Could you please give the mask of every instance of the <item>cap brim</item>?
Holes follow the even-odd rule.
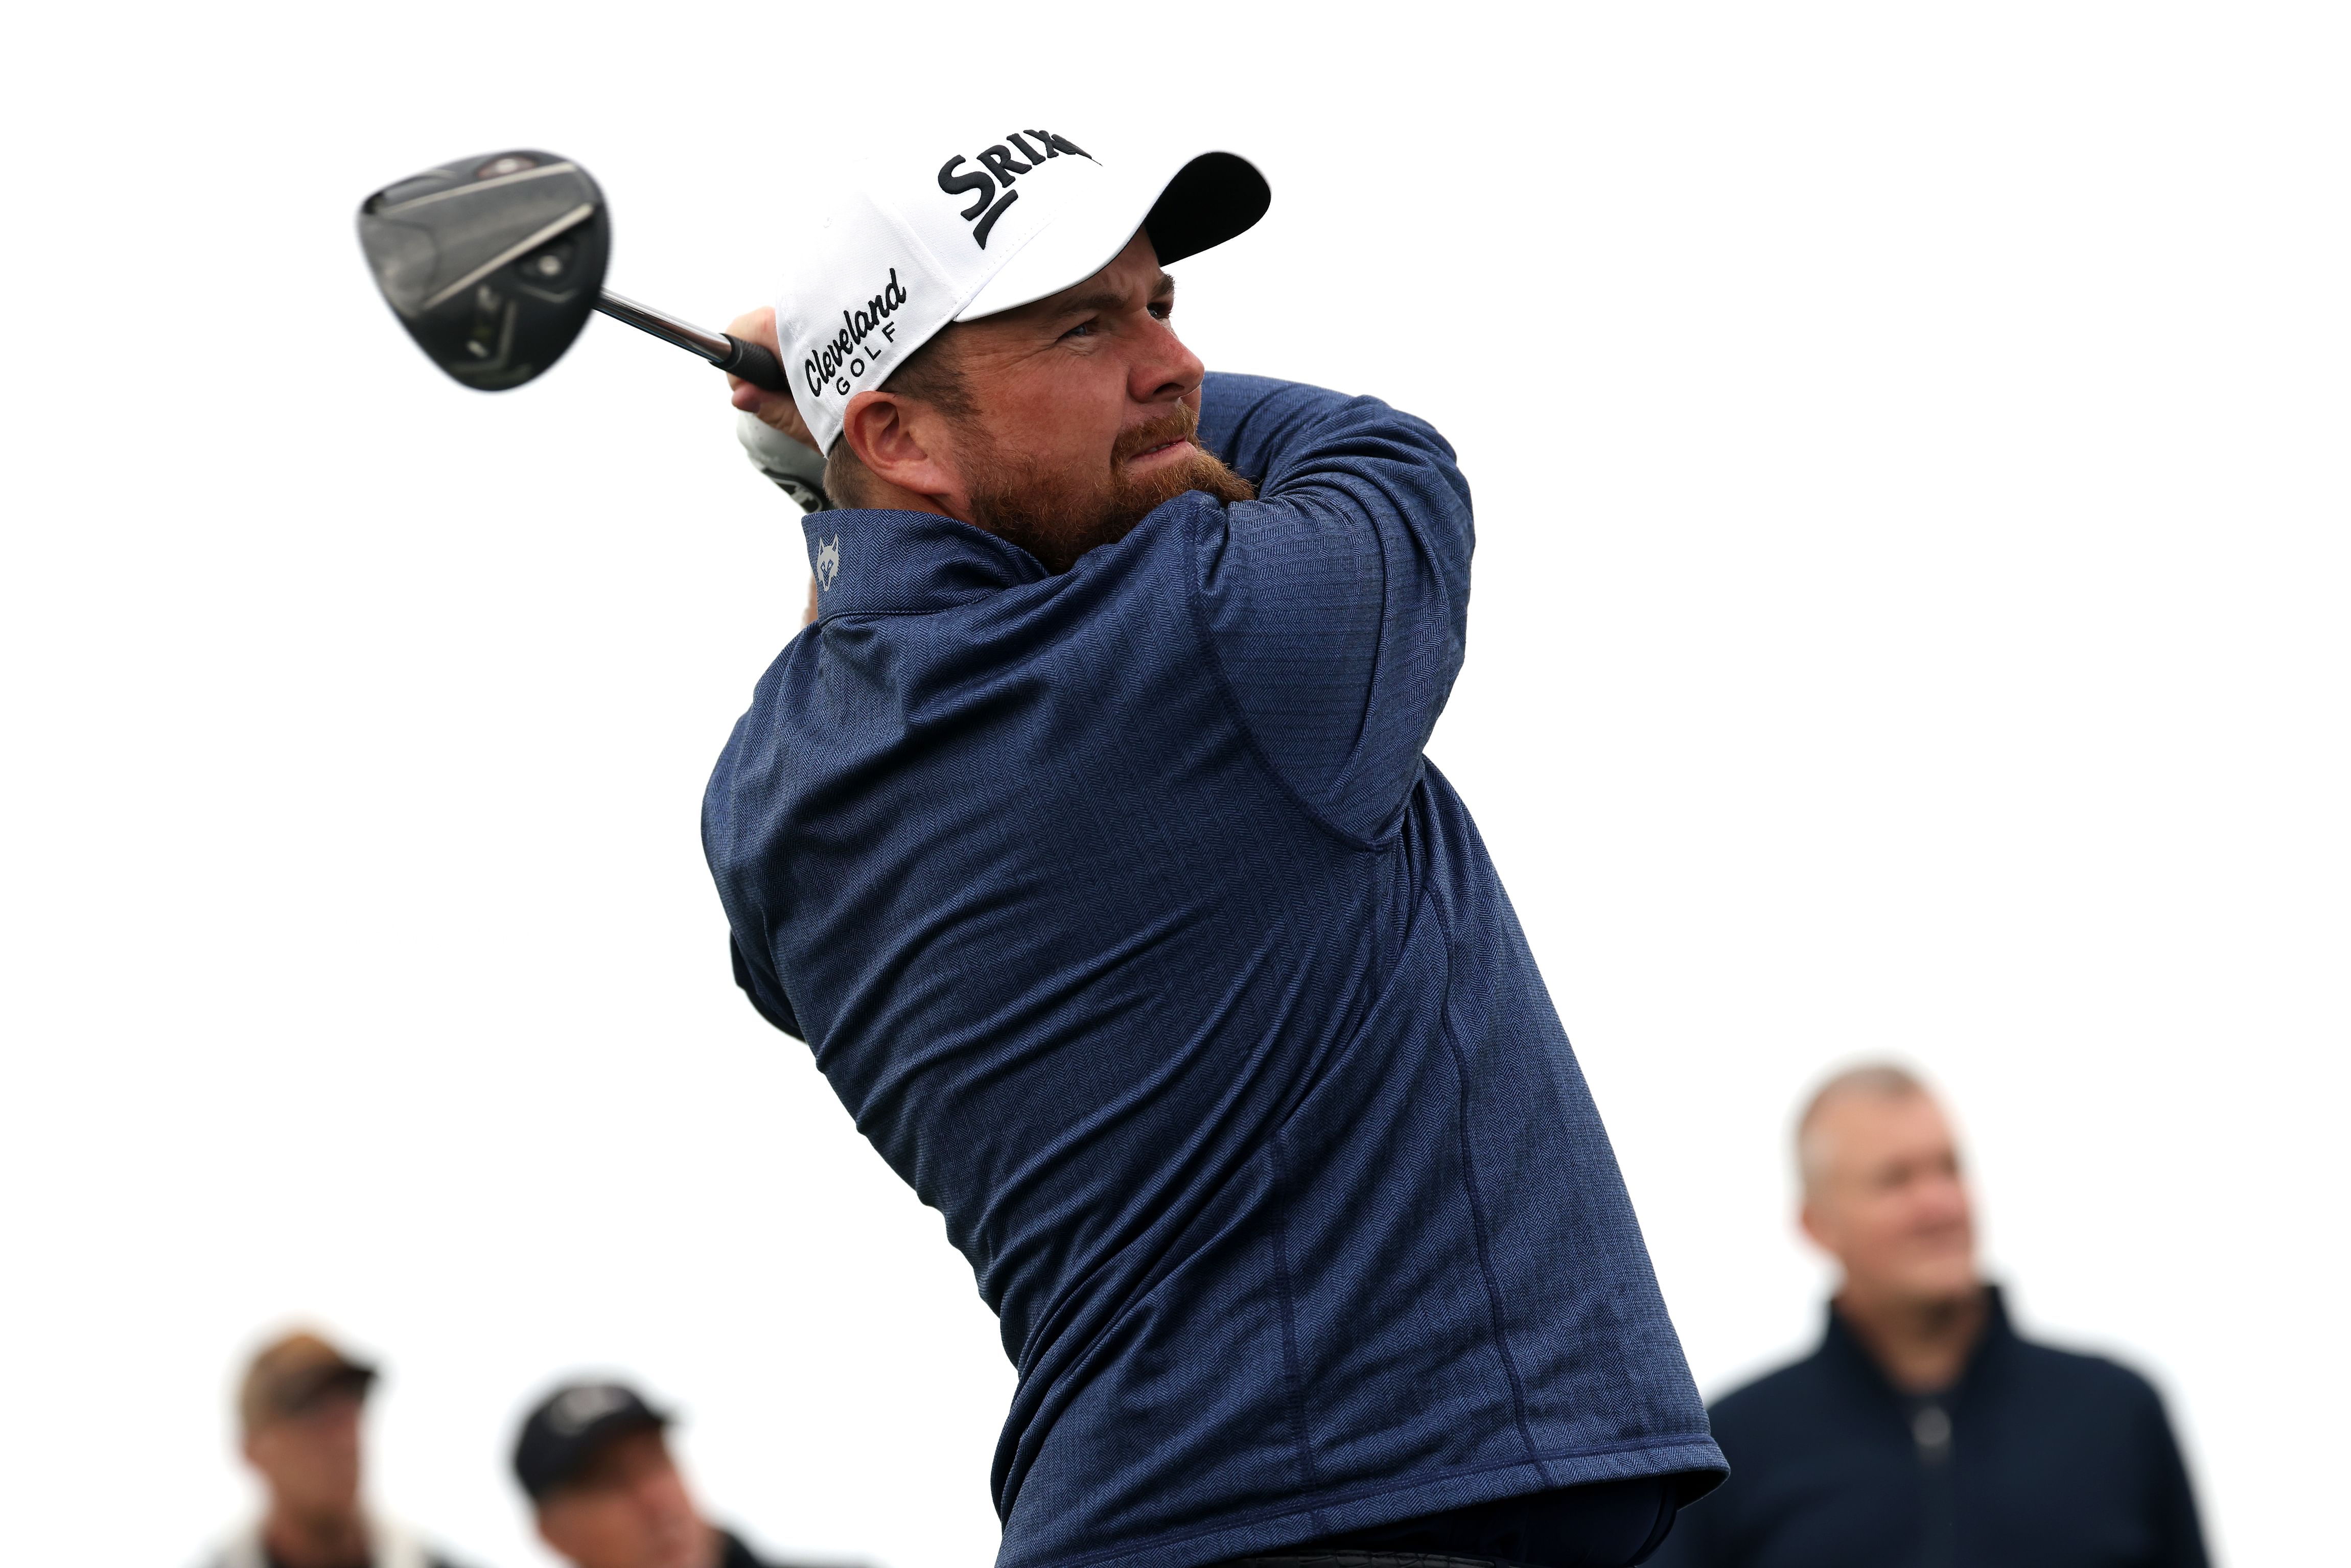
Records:
[[[1147,229],[1163,267],[1220,245],[1250,228],[1270,206],[1270,186],[1249,161],[1228,152],[1210,151],[1186,160],[1165,178],[1134,187],[1126,199],[1103,202],[1058,219],[1036,234],[956,315],[956,320],[970,320],[1007,311],[1048,297],[1092,277],[1119,255],[1139,229]]]
[[[275,1405],[284,1414],[298,1414],[313,1406],[333,1393],[349,1392],[363,1399],[380,1375],[372,1365],[351,1361],[319,1364],[288,1377]]]

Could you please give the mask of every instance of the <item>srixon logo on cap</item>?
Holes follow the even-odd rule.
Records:
[[[1065,137],[1048,131],[1032,129],[1008,133],[1004,141],[984,149],[973,159],[958,153],[940,168],[937,180],[940,190],[951,196],[970,193],[975,199],[960,214],[973,225],[972,235],[977,246],[985,250],[992,226],[1019,193],[1011,188],[1019,175],[1029,173],[1050,159],[1066,155],[1097,160]],[[958,173],[958,166],[976,162],[977,166]]]

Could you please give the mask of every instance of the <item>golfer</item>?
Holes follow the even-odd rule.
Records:
[[[749,316],[792,375],[790,399],[738,384],[736,403],[822,455],[830,508],[805,517],[818,611],[759,682],[708,786],[705,844],[732,928],[736,977],[767,1019],[804,1040],[864,1134],[944,1220],[994,1311],[1019,1380],[992,1469],[1004,1568],[1193,1567],[1307,1546],[1568,1566],[1636,1563],[1723,1470],[1595,1107],[1492,863],[1463,802],[1422,753],[1464,657],[1473,530],[1468,486],[1435,430],[1376,400],[1205,369],[1176,336],[1172,265],[1249,229],[1270,203],[1259,172],[1229,152],[1136,168],[1067,131],[976,124],[877,172],[802,253],[772,318]],[[1461,340],[1398,345],[1397,362],[1469,377],[1484,350]],[[1368,214],[1330,254],[1375,252],[1383,215]],[[1276,281],[1301,322],[1318,316],[1311,276]]]

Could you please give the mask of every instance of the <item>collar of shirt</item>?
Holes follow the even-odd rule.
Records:
[[[1042,580],[1049,575],[1038,560],[1023,549],[981,529],[941,515],[912,511],[842,509],[807,513],[802,520],[810,564],[818,583],[820,622],[844,613],[889,613],[941,610],[1008,588]]]
[[[1823,1355],[1843,1365],[1890,1404],[1901,1405],[1905,1397],[1893,1385],[1862,1343],[1839,1316],[1833,1302],[1827,1306]],[[1982,1330],[1954,1385],[1941,1396],[1956,1401],[1980,1377],[1987,1363],[1995,1360],[2016,1336],[2005,1310],[2001,1288],[1988,1282],[1984,1288],[1986,1312]]]

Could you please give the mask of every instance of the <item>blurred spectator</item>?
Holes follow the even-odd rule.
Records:
[[[1798,1124],[1803,1231],[1843,1267],[1823,1343],[1811,1356],[1721,1399],[1709,1414],[1732,1474],[1715,1494],[1687,1508],[1654,1563],[1656,1568],[2085,1568],[2093,1565],[2200,1568],[2207,1562],[2188,1478],[2159,1399],[2142,1377],[2105,1359],[2060,1352],[2020,1338],[1977,1269],[1970,1205],[1951,1131],[1937,1102],[1907,1070],[1881,1064],[1843,1072],[1820,1088]]]
[[[270,1342],[255,1355],[243,1380],[238,1403],[244,1456],[264,1484],[268,1498],[262,1519],[231,1539],[214,1561],[215,1568],[450,1568],[448,1560],[428,1551],[406,1531],[361,1505],[361,1416],[377,1372],[312,1333],[292,1333]]]
[[[664,1434],[673,1417],[649,1405],[634,1389],[613,1383],[584,1383],[558,1387],[525,1419],[513,1457],[515,1474],[534,1505],[538,1533],[549,1547],[578,1568],[768,1568],[739,1539],[705,1521],[668,1448]]]

